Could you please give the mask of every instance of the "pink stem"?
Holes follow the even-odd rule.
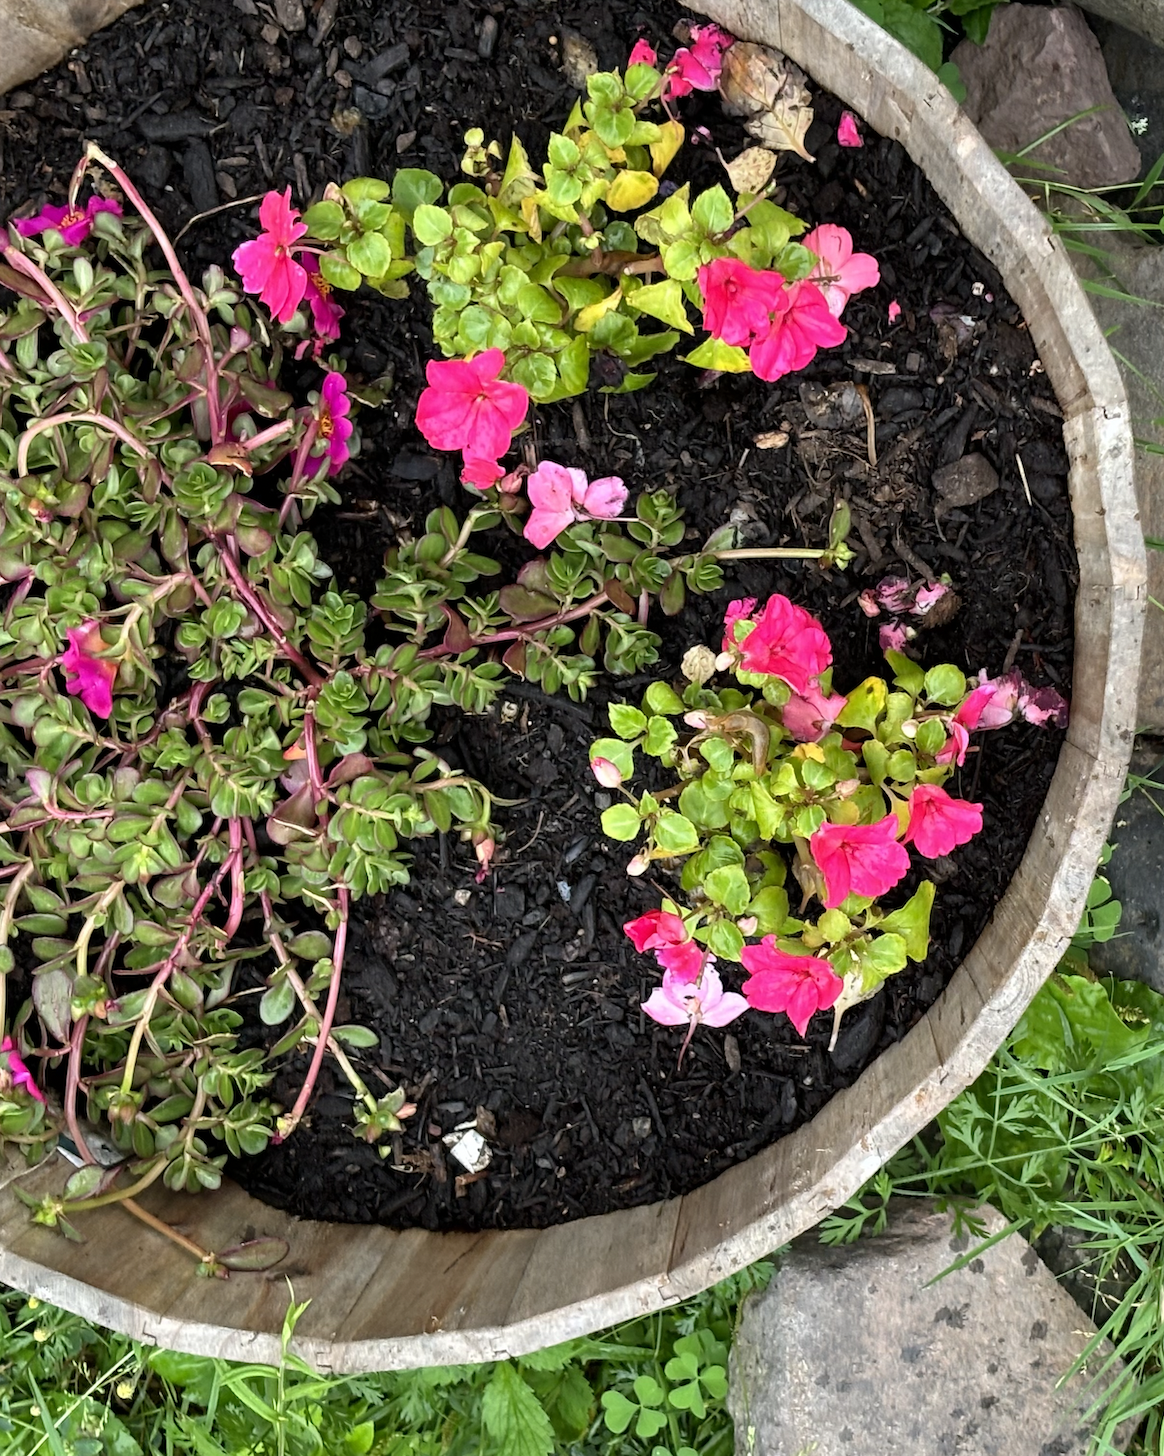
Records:
[[[232,863],[231,872],[231,895],[227,921],[224,927],[225,944],[229,946],[241,923],[245,906],[242,855],[242,833],[241,822],[238,817],[231,817],[229,821],[229,839]]]
[[[82,343],[90,342],[87,331],[69,302],[57,287],[33,261],[10,245],[1,250],[4,257],[14,269],[32,280],[55,305],[78,340]]]
[[[477,648],[502,642],[527,639],[541,631],[577,620],[592,613],[599,607],[608,601],[607,592],[603,590],[575,608],[525,624],[520,627],[506,630],[475,639],[470,645]],[[452,653],[454,649],[442,645],[422,651],[418,656],[420,660],[429,660]]]
[[[349,912],[349,890],[341,884],[337,889],[340,914],[333,952],[333,970],[323,1014],[316,1037],[312,1058],[305,1081],[290,1113],[279,1121],[279,1129],[273,1141],[279,1144],[292,1134],[301,1120],[315,1087],[324,1057],[334,1021],[339,995],[342,967],[345,954]]]
[[[137,454],[148,459],[150,451],[125,426],[111,417],[88,411],[78,411],[39,418],[22,433],[18,451],[17,470],[20,475],[26,474],[29,448],[33,439],[38,435],[63,424],[88,423],[107,429]],[[163,479],[167,479],[163,471]]]
[[[89,1018],[86,1014],[73,1025],[67,1069],[65,1100],[66,1123],[78,1153],[86,1164],[94,1164],[95,1160],[80,1129],[76,1111],[76,1096],[79,1084],[81,1052]]]
[[[305,680],[312,686],[318,688],[324,685],[325,680],[289,641],[277,620],[264,604],[246,579],[232,555],[229,543],[217,534],[211,532],[211,538],[218,550],[220,559],[237,593],[265,626],[275,640],[280,650],[296,667]]]

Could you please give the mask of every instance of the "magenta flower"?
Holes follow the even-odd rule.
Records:
[[[644,37],[639,37],[628,56],[627,67],[639,64],[644,64],[654,67],[657,63],[657,52]]]
[[[46,1098],[37,1085],[23,1059],[17,1050],[11,1036],[5,1036],[0,1044],[0,1055],[4,1060],[4,1069],[13,1087],[22,1088],[37,1101],[45,1104]]]
[[[902,311],[897,299],[892,299],[889,304],[887,311],[888,321],[890,325],[895,324],[900,317]]]
[[[285,324],[291,319],[307,291],[308,273],[292,256],[291,247],[308,229],[301,221],[299,212],[290,202],[291,190],[289,185],[283,193],[268,191],[260,205],[261,232],[258,237],[242,244],[233,252],[232,259],[246,291],[257,294],[276,320]]]
[[[627,488],[619,477],[605,477],[589,483],[583,470],[565,467],[550,461],[543,461],[529,477],[527,488],[533,509],[525,525],[523,535],[538,548],[543,549],[576,520],[592,517],[611,519],[619,514],[626,502]]]
[[[703,326],[709,333],[731,345],[748,346],[769,333],[772,314],[788,308],[788,296],[783,287],[783,278],[775,272],[756,270],[737,258],[721,257],[698,269],[698,284],[704,298]]]
[[[415,422],[430,445],[443,450],[462,450],[467,458],[497,461],[509,447],[513,433],[524,420],[529,401],[528,392],[519,384],[499,380],[506,360],[502,351],[493,347],[472,359],[430,361],[426,367],[428,386],[420,395]]]
[[[682,97],[694,90],[713,91],[717,87],[723,63],[723,54],[735,43],[735,37],[714,24],[702,25],[695,24],[690,27],[690,45],[676,51],[667,69],[667,94],[674,97]]]
[[[744,998],[753,1009],[775,1013],[786,1012],[799,1035],[804,1036],[811,1017],[816,1011],[831,1008],[842,994],[843,982],[828,961],[813,956],[789,954],[778,949],[775,935],[768,935],[758,944],[744,945],[740,958],[750,974],[742,989]]]
[[[752,630],[738,645],[733,634],[733,624],[742,617],[731,613],[741,604],[731,603],[724,624],[729,626],[722,645],[725,652],[738,652],[740,670],[773,675],[782,679],[800,696],[806,696],[814,682],[829,666],[832,660],[829,640],[819,622],[807,611],[780,594],[773,594],[755,621]]]
[[[477,489],[483,490],[497,484],[505,473],[499,462],[467,454],[463,458],[461,477],[462,483]]]
[[[879,645],[882,652],[894,651],[903,652],[907,643],[915,634],[912,629],[899,622],[882,625],[879,630]]]
[[[353,423],[347,418],[351,405],[344,376],[335,371],[327,373],[320,393],[317,430],[318,437],[327,443],[328,475],[334,475],[350,457],[348,441],[353,431]]]
[[[910,818],[904,838],[904,843],[913,843],[920,854],[928,858],[937,858],[948,854],[955,848],[968,842],[982,828],[982,806],[952,797],[939,785],[919,784],[913,790],[909,798]]]
[[[73,205],[66,206],[48,205],[38,214],[28,219],[14,219],[13,224],[20,235],[26,237],[36,236],[51,229],[57,231],[68,246],[77,246],[88,238],[96,215],[101,212],[108,212],[118,216],[123,216],[121,205],[114,200],[91,196],[83,208]]]
[[[760,378],[770,382],[807,365],[820,347],[830,347],[843,343],[848,331],[833,315],[821,290],[812,282],[805,280],[793,284],[786,291],[788,307],[774,315],[769,332],[750,346],[749,356],[753,372]]]
[[[871,254],[853,252],[853,239],[846,228],[826,223],[814,229],[803,238],[803,245],[817,256],[818,260],[808,277],[824,295],[829,310],[835,318],[839,318],[851,295],[877,285],[880,280],[879,264]]]
[[[793,738],[800,742],[818,741],[826,735],[847,703],[847,698],[841,694],[822,695],[818,683],[809,683],[807,691],[802,695],[794,692],[781,710],[782,724]]]
[[[662,985],[653,991],[640,1008],[652,1019],[663,1025],[688,1025],[692,1031],[700,1022],[717,1028],[728,1025],[748,1009],[748,1003],[741,994],[723,991],[721,978],[709,964],[697,981],[681,978],[668,969],[664,972]]]
[[[864,144],[859,131],[855,115],[850,110],[844,110],[842,114],[837,133],[837,140],[840,146],[848,148],[862,148]]]
[[[1035,688],[1024,677],[1019,669],[1013,668],[993,681],[983,673],[979,673],[979,686],[963,706],[969,714],[971,699],[980,706],[977,722],[967,722],[967,728],[986,730],[1004,726],[1018,716],[1035,725],[1065,727],[1068,721],[1069,706],[1065,698],[1051,687]],[[986,688],[992,689],[985,697]]]
[[[696,979],[704,963],[705,951],[691,938],[681,916],[656,909],[624,925],[624,930],[640,953],[653,949],[657,959],[666,970],[678,979],[688,981]]]
[[[69,648],[58,657],[58,663],[66,674],[66,686],[69,694],[79,696],[86,707],[99,717],[108,718],[112,710],[112,689],[118,673],[118,662],[96,655],[104,650],[105,645],[101,637],[99,623],[89,618],[77,628],[67,629]]]
[[[590,768],[595,778],[601,786],[608,788],[619,788],[623,781],[621,772],[613,762],[601,756],[596,756],[590,759]]]
[[[896,815],[889,814],[875,824],[844,825],[825,823],[811,836],[810,847],[812,857],[824,877],[826,892],[824,903],[828,910],[840,906],[850,893],[875,899],[897,884],[909,870],[909,852],[897,841],[898,823]]]
[[[314,331],[321,342],[332,342],[340,337],[340,322],[346,311],[334,301],[332,285],[318,272],[307,271],[305,295],[311,310]]]

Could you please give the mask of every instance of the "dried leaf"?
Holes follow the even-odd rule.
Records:
[[[750,147],[726,165],[727,171],[732,184],[737,193],[757,194],[765,187],[776,165],[776,154],[764,147]]]
[[[808,161],[815,160],[804,147],[804,138],[813,119],[813,111],[804,73],[777,50],[747,42],[737,42],[726,54],[719,84],[725,108],[731,113],[748,117],[744,128],[768,149],[793,151]]]
[[[289,1251],[289,1245],[285,1239],[272,1236],[262,1236],[220,1251],[216,1256],[217,1261],[227,1269],[239,1271],[262,1271],[272,1268],[286,1257]]]

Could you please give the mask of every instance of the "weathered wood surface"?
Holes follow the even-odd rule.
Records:
[[[437,1235],[300,1222],[259,1204],[230,1185],[213,1198],[149,1192],[142,1202],[211,1248],[263,1233],[287,1237],[292,1249],[284,1265],[264,1276],[236,1275],[226,1282],[196,1278],[192,1260],[114,1207],[85,1218],[86,1245],[71,1245],[33,1224],[0,1178],[0,1279],[136,1336],[190,1352],[276,1361],[288,1277],[298,1300],[311,1299],[294,1343],[298,1353],[321,1369],[351,1371],[490,1359],[554,1343],[686,1297],[787,1241],[843,1201],[978,1074],[1057,960],[1076,924],[1122,785],[1133,734],[1146,564],[1133,491],[1127,404],[1113,359],[1058,243],[929,70],[843,0],[703,0],[700,8],[738,35],[777,46],[917,160],[969,236],[994,262],[1023,311],[1064,413],[1081,580],[1076,610],[1077,648],[1071,727],[1035,834],[1007,894],[942,997],[918,1025],[804,1128],[687,1197],[538,1232]],[[59,1188],[64,1170],[51,1164],[22,1180],[30,1188]]]
[[[108,25],[141,0],[0,0],[0,95],[54,66],[71,50],[80,45],[94,32]]]

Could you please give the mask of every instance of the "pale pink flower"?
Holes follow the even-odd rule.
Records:
[[[966,726],[986,730],[1003,726],[1018,716],[1035,725],[1065,727],[1068,721],[1069,707],[1066,699],[1051,687],[1034,688],[1024,677],[1019,669],[1013,668],[994,681],[981,672],[979,676],[979,686],[971,697],[982,703],[977,722]],[[977,695],[990,687],[990,696],[979,700]]]
[[[855,114],[846,109],[842,114],[837,133],[837,140],[840,146],[848,148],[862,148],[864,144],[859,131]]]
[[[903,652],[907,643],[915,634],[912,629],[899,622],[881,625],[879,632],[879,645],[882,652],[894,651]]]
[[[832,224],[824,224],[814,229],[802,238],[803,245],[817,256],[817,261],[809,275],[809,280],[819,287],[833,316],[839,318],[851,295],[877,285],[880,280],[880,269],[873,255],[853,252],[853,239],[846,228]]]
[[[824,878],[826,890],[825,905],[828,910],[839,906],[850,893],[875,899],[896,885],[909,870],[908,851],[897,841],[898,823],[896,815],[890,814],[874,824],[845,825],[824,823],[810,839],[810,851]]]
[[[693,980],[698,976],[705,959],[705,952],[691,937],[681,917],[669,912],[655,909],[624,925],[623,929],[640,953],[652,949],[663,967],[680,980]]]
[[[793,738],[801,742],[818,741],[830,731],[836,719],[847,704],[847,697],[839,694],[823,695],[818,683],[809,683],[807,691],[803,694],[794,693],[780,711],[783,725]]]
[[[662,1025],[688,1025],[692,1030],[700,1023],[720,1028],[729,1024],[750,1008],[742,994],[724,991],[719,974],[708,964],[697,981],[682,979],[670,970],[664,972],[662,985],[654,990],[641,1007],[645,1014]]]
[[[891,325],[897,322],[901,315],[902,310],[897,300],[893,298],[890,302],[887,309],[888,321]]]
[[[18,1051],[11,1036],[5,1036],[0,1044],[0,1058],[4,1059],[4,1069],[13,1087],[22,1088],[36,1100],[44,1104],[46,1099]]]
[[[735,43],[735,37],[713,24],[702,25],[694,24],[690,27],[690,45],[676,51],[667,69],[667,95],[681,98],[694,90],[711,91],[716,89],[722,69],[724,53]]]
[[[487,831],[479,830],[474,832],[472,840],[474,851],[479,867],[475,875],[475,883],[482,884],[490,871],[493,856],[496,850],[496,842]]]
[[[619,788],[623,781],[621,772],[613,762],[601,756],[596,756],[590,759],[590,768],[595,778],[601,786],[608,788]]]
[[[536,547],[543,549],[574,521],[591,517],[610,519],[618,516],[626,501],[628,490],[619,477],[606,477],[590,482],[582,470],[563,466],[550,461],[543,461],[528,479],[527,490],[533,509],[525,524],[523,535]]]
[[[233,261],[246,291],[257,294],[276,320],[285,323],[292,318],[307,289],[308,271],[292,257],[291,246],[308,231],[298,212],[290,203],[291,190],[289,185],[283,193],[268,191],[260,205],[261,232],[258,237],[240,245],[233,254]]]
[[[492,348],[471,359],[427,362],[426,373],[428,384],[418,402],[416,424],[430,445],[443,450],[462,450],[467,458],[497,461],[509,447],[513,433],[524,420],[530,398],[524,386],[499,379],[506,360],[501,349]]]
[[[79,696],[86,707],[99,717],[108,718],[112,711],[112,689],[118,673],[118,663],[107,658],[97,656],[105,647],[98,622],[89,618],[80,627],[67,630],[68,648],[57,660],[66,675],[66,685],[68,693]]]
[[[772,313],[789,308],[788,296],[783,287],[783,278],[775,272],[755,270],[740,259],[722,256],[699,268],[697,278],[704,300],[703,326],[712,335],[731,345],[747,346],[769,333]]]
[[[334,301],[332,285],[319,272],[307,271],[305,296],[311,310],[314,331],[321,342],[332,342],[340,337],[340,322],[346,311]]]
[[[774,314],[768,333],[750,346],[749,357],[753,372],[761,379],[771,382],[806,366],[816,354],[818,348],[839,345],[847,336],[847,329],[833,314],[823,293],[812,281],[803,280],[786,288],[787,308]]]
[[[122,208],[116,201],[94,196],[89,199],[83,208],[75,205],[47,205],[34,217],[13,219],[13,224],[20,235],[26,237],[36,236],[51,229],[59,233],[68,246],[77,246],[89,236],[95,216],[101,212],[108,212],[122,217]]]
[[[928,858],[937,858],[948,854],[956,847],[966,843],[982,828],[982,805],[953,798],[940,785],[920,784],[913,789],[909,799],[910,819],[903,841],[913,843],[920,854]]]
[[[325,376],[319,399],[317,432],[319,437],[327,443],[328,475],[334,475],[350,457],[349,440],[354,428],[352,422],[347,418],[351,407],[344,375],[333,370]]]
[[[844,983],[828,961],[813,956],[790,954],[779,950],[775,935],[768,935],[758,944],[744,945],[740,959],[751,975],[742,988],[744,998],[753,1009],[775,1013],[786,1012],[799,1035],[803,1037],[813,1014],[834,1005],[842,993]]]
[[[730,603],[726,617],[723,651],[738,653],[740,670],[777,676],[803,697],[832,660],[829,640],[819,622],[807,611],[780,594],[773,594],[755,620],[752,631],[737,644],[734,633],[734,623],[745,618],[739,610],[745,603]]]
[[[640,37],[632,48],[627,61],[627,67],[639,64],[643,64],[654,67],[657,63],[657,53],[644,36]]]

